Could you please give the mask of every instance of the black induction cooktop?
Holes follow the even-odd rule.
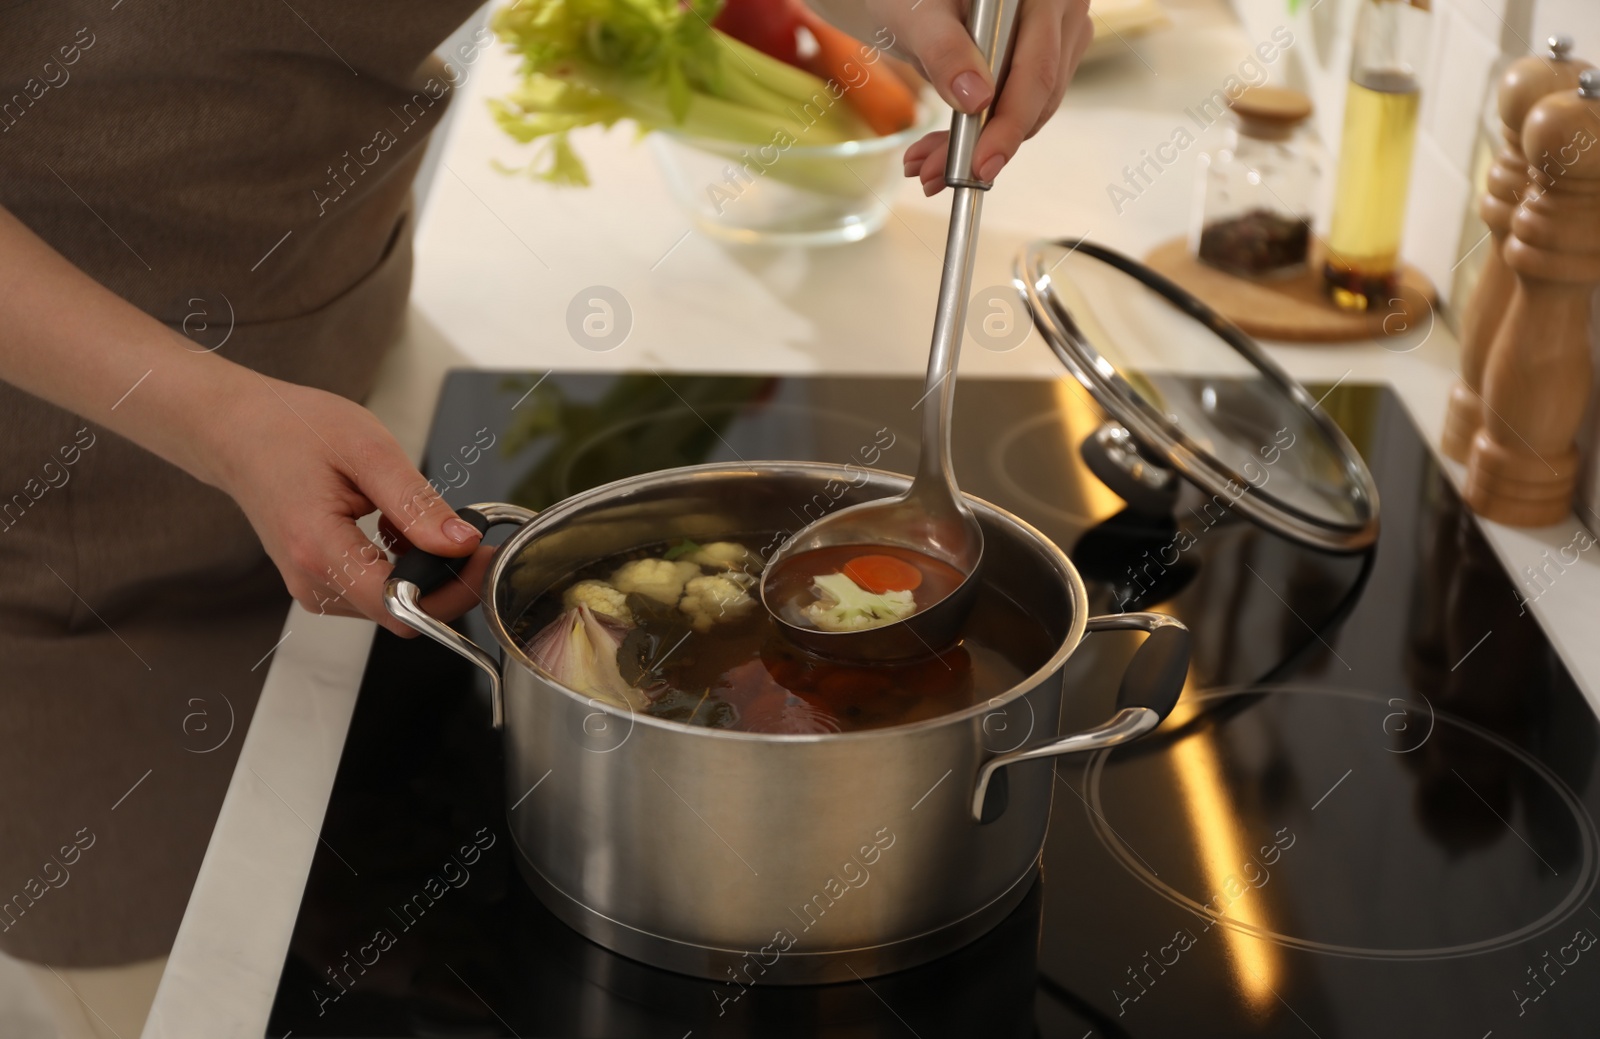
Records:
[[[1137,516],[1086,472],[1076,448],[1101,420],[1074,382],[964,379],[956,408],[956,468],[965,489],[1020,514],[1068,549],[1084,574],[1096,611],[1155,608],[1178,615],[1195,633],[1191,680],[1172,718],[1150,738],[1110,753],[1061,761],[1041,883],[1003,924],[971,946],[925,967],[863,982],[811,988],[735,988],[649,968],[587,942],[547,913],[518,878],[510,857],[498,742],[488,725],[487,691],[470,665],[431,642],[376,636],[268,1027],[269,1037],[486,1036],[683,1039],[690,1036],[1035,1037],[1571,1037],[1600,1035],[1600,901],[1596,901],[1597,718],[1521,601],[1529,592],[1506,575],[1390,390],[1340,384],[1322,401],[1372,467],[1382,497],[1382,535],[1372,553],[1343,557],[1306,549],[1238,520],[1224,504],[1187,490],[1170,516]],[[706,461],[804,458],[908,471],[916,458],[917,379],[453,373],[446,382],[425,464],[453,505],[505,499],[536,508],[632,472]],[[1101,721],[1137,635],[1093,634],[1067,664],[1066,725]],[[468,618],[464,630],[488,645],[482,622]]]

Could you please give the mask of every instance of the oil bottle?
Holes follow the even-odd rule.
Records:
[[[1396,291],[1400,248],[1413,155],[1429,31],[1429,0],[1363,0],[1354,38],[1334,205],[1324,267],[1326,290],[1336,304],[1348,309],[1366,310],[1370,299],[1383,307]]]

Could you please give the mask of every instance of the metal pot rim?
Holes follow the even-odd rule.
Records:
[[[971,495],[963,495],[979,517],[993,517],[1042,547],[1057,566],[1058,574],[1069,586],[1074,609],[1066,634],[1048,661],[1004,693],[961,710],[911,723],[847,733],[798,734],[750,732],[691,726],[620,708],[580,694],[563,685],[528,657],[505,627],[493,593],[505,568],[549,525],[568,518],[597,503],[694,474],[706,473],[741,474],[754,478],[782,473],[835,476],[865,472],[909,485],[910,476],[856,465],[792,461],[760,461],[740,464],[708,463],[655,471],[621,479],[573,495],[546,509],[514,533],[496,552],[485,579],[482,595],[485,619],[502,652],[502,669],[514,662],[538,675],[548,686],[587,708],[651,727],[700,738],[795,744],[898,738],[951,725],[960,725],[1022,698],[1058,672],[1082,640],[1088,618],[1087,593],[1077,569],[1063,550],[1035,527],[1006,510]]]

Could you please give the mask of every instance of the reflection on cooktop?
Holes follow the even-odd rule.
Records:
[[[968,379],[958,395],[954,462],[965,489],[1014,511],[1066,547],[1085,575],[1095,610],[1156,608],[1184,619],[1196,639],[1188,686],[1173,717],[1149,740],[1084,760],[1061,760],[1042,880],[1002,926],[950,957],[899,975],[813,989],[729,988],[643,966],[590,944],[550,916],[517,877],[505,828],[498,741],[487,725],[486,693],[469,665],[429,642],[377,636],[269,1025],[269,1036],[638,1036],[1191,1037],[1590,1036],[1600,1020],[1600,906],[1595,905],[1598,723],[1392,395],[1381,388],[1339,385],[1323,403],[1369,460],[1382,493],[1384,529],[1374,553],[1338,557],[1307,550],[1222,514],[1185,490],[1172,516],[1137,516],[1086,471],[1076,447],[1101,421],[1074,384]],[[706,461],[807,458],[907,471],[916,459],[916,380],[625,375],[506,376],[456,372],[447,383],[429,448],[429,467],[453,504],[510,499],[533,508],[636,471]],[[1064,726],[1102,720],[1138,636],[1110,631],[1090,637],[1067,664]],[[459,445],[495,443],[465,464]]]

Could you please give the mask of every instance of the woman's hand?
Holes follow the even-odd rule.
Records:
[[[427,613],[448,621],[475,606],[492,549],[481,547],[479,531],[458,517],[410,462],[394,438],[369,411],[335,394],[268,378],[235,366],[224,429],[217,429],[209,442],[208,477],[241,506],[294,598],[310,612],[371,618],[402,637],[416,634],[386,611],[382,590],[392,568],[382,549],[417,547],[443,557],[475,556],[458,578],[421,600]],[[378,545],[356,526],[356,521],[376,509],[382,513]]]
[[[415,634],[384,608],[381,591],[391,569],[383,548],[415,546],[445,557],[475,556],[459,578],[423,599],[422,606],[434,616],[450,620],[474,606],[491,550],[479,547],[478,531],[456,517],[371,412],[334,394],[265,377],[210,351],[195,351],[187,340],[97,284],[0,207],[0,318],[0,378],[117,433],[229,494],[242,508],[297,601],[313,612],[368,617],[403,636]],[[356,520],[381,509],[380,548],[357,527]]]
[[[984,181],[993,181],[1024,141],[1034,135],[1056,110],[1082,56],[1093,37],[1088,0],[1021,0],[1011,63],[994,112],[976,147],[972,168]],[[965,23],[966,0],[864,0],[865,16],[878,28],[885,28],[895,36],[894,51],[913,63],[946,102],[961,111],[974,114],[985,109],[994,98],[994,84],[981,54],[973,43]],[[943,189],[948,133],[935,131],[912,145],[905,154],[905,176],[919,176],[927,196]],[[835,0],[828,7],[843,6]]]

